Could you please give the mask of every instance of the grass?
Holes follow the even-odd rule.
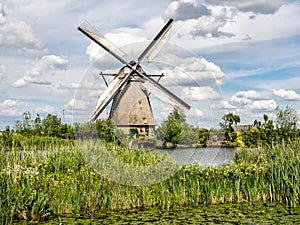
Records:
[[[12,151],[8,154],[0,154],[0,223],[9,224],[18,219],[41,221],[53,216],[62,214],[91,213],[106,209],[113,210],[155,207],[165,210],[207,204],[253,202],[273,202],[293,206],[299,205],[300,169],[300,148],[299,141],[287,146],[277,146],[273,148],[262,148],[253,150],[245,149],[238,150],[235,156],[233,164],[217,168],[209,167],[204,169],[196,166],[189,167],[185,166],[179,168],[175,174],[169,178],[155,184],[134,186],[125,185],[114,182],[97,173],[85,159],[86,155],[78,150],[70,151],[49,151],[46,155],[35,152],[29,154],[18,151]],[[168,161],[166,156],[142,151],[126,149],[112,145],[107,145],[106,149],[117,159],[130,166],[149,166]],[[89,150],[94,145],[87,145]],[[138,176],[133,172],[132,177]]]

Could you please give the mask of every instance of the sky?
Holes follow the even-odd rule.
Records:
[[[16,120],[22,120],[22,112],[29,111],[33,118],[39,113],[43,119],[48,113],[57,115],[66,123],[88,121],[90,115],[94,109],[97,98],[106,87],[99,71],[117,73],[122,66],[119,62],[76,29],[86,20],[106,38],[122,51],[126,60],[136,59],[149,42],[171,17],[175,20],[174,30],[168,41],[150,62],[142,62],[143,68],[149,73],[165,74],[160,83],[192,106],[191,110],[185,112],[188,120],[195,125],[202,127],[216,127],[225,113],[233,112],[241,116],[241,124],[252,124],[255,119],[262,121],[264,113],[274,120],[276,107],[283,108],[287,106],[294,108],[300,117],[300,0],[257,0],[253,1],[237,0],[233,1],[225,0],[155,0],[151,1],[131,0],[126,1],[116,0],[105,1],[101,0],[89,0],[85,1],[71,0],[54,1],[50,0],[0,0],[0,131],[9,125],[13,128]],[[153,93],[150,98],[156,121],[161,122],[166,118],[173,106],[163,101]],[[109,107],[102,115],[104,119],[109,113]]]

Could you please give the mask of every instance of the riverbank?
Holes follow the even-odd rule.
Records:
[[[24,220],[43,221],[57,215],[94,213],[106,210],[140,209],[153,207],[162,210],[178,209],[188,207],[196,207],[201,205],[222,204],[228,203],[232,204],[248,202],[275,203],[294,207],[299,205],[300,181],[300,144],[298,140],[290,145],[251,150],[243,149],[236,152],[234,159],[235,163],[226,166],[201,168],[197,166],[183,166],[171,177],[154,185],[144,186],[128,186],[112,182],[99,174],[84,160],[80,151],[71,151],[50,152],[46,155],[38,154],[30,154],[20,157],[20,152],[14,152],[10,154],[0,154],[0,219],[2,224],[8,224],[20,219]],[[107,149],[119,160],[129,165],[139,166],[154,165],[163,161],[168,156],[155,153],[121,148],[108,144]]]

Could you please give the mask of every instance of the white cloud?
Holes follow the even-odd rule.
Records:
[[[163,16],[164,19],[167,20],[170,18],[172,18],[176,20],[185,20],[197,18],[211,14],[211,12],[205,5],[199,4],[194,0],[177,0],[179,1],[174,1],[170,3],[165,12]]]
[[[235,94],[235,96],[241,98],[256,99],[261,99],[262,97],[257,91],[253,90],[249,90],[245,91],[240,91]]]
[[[203,111],[199,109],[195,108],[191,108],[190,110],[186,112],[186,115],[189,117],[200,117],[204,115]]]
[[[235,1],[229,0],[205,0],[206,3],[216,5],[227,6],[234,7],[241,11],[246,12],[251,12],[265,14],[270,14],[274,13],[279,10],[279,8],[287,1],[281,0],[271,0],[273,1],[267,0],[245,1],[246,0],[233,0]]]
[[[248,113],[250,116],[251,112],[249,110],[256,111],[271,111],[276,109],[277,105],[275,101],[275,100],[264,97],[256,91],[252,90],[247,90],[249,91],[240,91],[231,96],[229,104],[234,107],[238,110],[248,110]]]
[[[198,101],[201,100],[216,100],[221,98],[221,97],[220,93],[215,90],[212,87],[206,86],[202,87],[184,87],[181,92],[181,95],[185,97],[186,99]]]
[[[277,96],[284,99],[284,100],[299,101],[300,99],[300,94],[296,93],[294,90],[290,90],[281,89],[277,90],[273,90],[273,93]]]
[[[53,106],[47,105],[45,105],[42,107],[35,108],[37,109],[35,111],[38,113],[42,113],[40,112],[51,114],[55,112],[55,108]]]
[[[18,100],[12,99],[7,99],[0,103],[0,113],[1,117],[8,116],[19,116],[20,114],[20,106],[23,106],[24,104],[24,103]]]
[[[20,50],[25,52],[40,49],[42,45],[42,42],[36,37],[35,36],[30,25],[23,21],[11,21],[7,20],[7,16],[4,7],[4,5],[0,3],[0,34],[1,32],[0,39],[0,46],[4,47],[5,48],[11,48]]]
[[[252,101],[252,100],[247,98],[241,97],[239,97],[235,95],[234,95],[232,96],[231,96],[230,100],[232,104],[239,105],[246,105],[251,103]]]
[[[24,76],[20,79],[16,80],[13,84],[14,87],[22,87],[30,83],[44,85],[48,85],[52,83],[50,82],[42,79],[36,78],[38,77],[45,74],[54,74],[59,70],[64,70],[66,69],[68,64],[68,60],[63,56],[50,55],[46,55],[34,63],[32,68],[31,69],[26,71]]]
[[[85,110],[89,107],[88,106],[87,102],[80,100],[75,99],[73,98],[74,99],[69,100],[66,106],[68,107],[66,108],[72,108],[76,110]]]
[[[220,67],[213,63],[206,60],[207,59],[191,56],[193,57],[188,57],[176,55],[176,52],[173,54],[168,53],[163,50],[161,55],[154,59],[158,62],[162,62],[167,65],[171,65],[175,67],[171,68],[167,68],[159,71],[154,72],[158,74],[164,73],[167,77],[166,82],[162,81],[165,85],[170,85],[170,81],[178,85],[178,84],[192,86],[206,85],[209,86],[218,85],[222,84],[222,81],[224,77],[224,73],[222,71]],[[172,50],[168,45],[168,51]]]
[[[194,38],[198,36],[200,36],[206,38],[213,38],[211,37],[217,38],[222,37],[226,37],[230,38],[236,36],[232,33],[223,31],[220,29],[225,26],[231,17],[232,17],[231,12],[225,9],[216,12],[212,15],[208,17],[203,17],[199,19],[198,20],[198,24],[193,27],[194,29],[190,31],[190,33]]]
[[[23,104],[18,100],[7,99],[5,100],[1,103],[0,104],[1,107],[8,107],[17,106]]]
[[[247,105],[246,104],[246,108],[248,108],[254,110],[260,110],[271,111],[275,110],[277,106],[276,102],[272,99],[268,100],[256,100]]]
[[[257,91],[253,90],[249,90],[245,91],[240,91],[231,96],[230,100],[233,105],[237,105],[242,106],[251,105],[253,102],[253,100],[263,99],[263,97]]]

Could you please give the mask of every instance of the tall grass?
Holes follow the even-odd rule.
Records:
[[[14,151],[9,154],[0,154],[0,223],[8,224],[18,219],[41,221],[53,216],[66,213],[91,213],[106,209],[116,210],[134,208],[157,207],[161,209],[166,209],[206,204],[250,202],[276,202],[292,206],[299,205],[300,169],[300,146],[298,141],[290,146],[259,149],[254,150],[244,149],[237,151],[234,163],[228,166],[213,168],[215,167],[202,168],[195,166],[188,167],[183,165],[176,174],[168,179],[150,186],[128,186],[112,182],[99,174],[87,164],[79,150],[73,151],[48,152],[48,154],[26,154]],[[162,161],[164,156],[146,152],[121,148],[114,146],[107,146],[115,157],[129,164],[136,165],[143,165],[150,162],[154,164]]]
[[[72,150],[76,148],[76,144],[75,140],[58,138],[59,137],[39,136],[29,136],[14,134],[10,136],[10,141],[7,141],[3,143],[2,144],[0,140],[0,151],[23,150],[49,150],[47,151],[56,150]]]

